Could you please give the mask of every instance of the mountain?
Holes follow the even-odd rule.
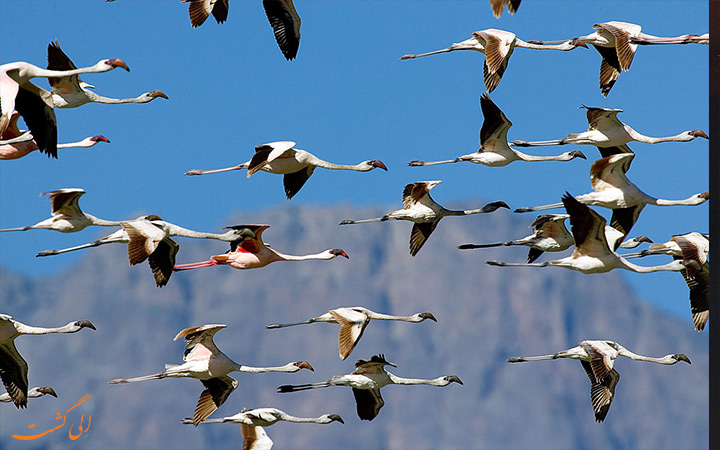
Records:
[[[32,435],[56,426],[56,412],[63,414],[88,393],[92,396],[67,415],[68,426],[23,444],[23,448],[240,448],[240,427],[227,424],[181,425],[182,418],[191,416],[202,387],[199,381],[170,379],[122,385],[107,385],[108,379],[158,373],[166,363],[180,363],[184,344],[171,339],[183,328],[211,322],[229,325],[214,337],[218,347],[240,364],[263,366],[308,359],[316,370],[290,374],[233,374],[241,385],[212,417],[230,416],[246,408],[272,406],[300,416],[340,413],[346,424],[308,425],[281,423],[266,430],[278,448],[428,448],[639,448],[655,449],[708,448],[708,332],[696,333],[690,321],[671,317],[639,299],[617,273],[586,275],[560,269],[500,268],[484,265],[487,259],[524,261],[525,248],[457,251],[458,243],[503,240],[527,234],[527,219],[503,212],[443,220],[416,258],[408,254],[410,222],[397,222],[336,226],[341,219],[375,217],[386,210],[287,206],[278,209],[234,215],[226,224],[265,223],[272,225],[262,237],[275,248],[289,254],[315,253],[328,248],[343,248],[351,259],[278,263],[257,270],[239,271],[225,266],[175,273],[166,287],[156,288],[148,264],[128,268],[126,245],[113,244],[86,251],[80,263],[53,277],[33,280],[4,269],[0,273],[1,311],[34,326],[55,326],[86,318],[98,327],[74,335],[22,336],[15,343],[30,365],[30,386],[53,385],[60,398],[31,399],[27,411],[3,404],[0,440],[12,448],[20,444],[10,434]],[[656,356],[685,352],[693,362],[668,367],[620,358],[615,366],[622,377],[606,421],[595,423],[590,403],[589,382],[578,361],[564,360],[511,364],[505,361],[510,356],[549,354],[574,346],[583,339],[612,339],[638,353]],[[441,388],[426,386],[388,386],[382,390],[385,406],[373,422],[359,421],[350,389],[341,387],[277,395],[276,386],[320,381],[352,371],[354,360],[382,353],[399,367],[389,370],[403,377],[426,378],[455,374],[465,382]],[[337,326],[323,323],[273,330],[264,329],[265,324],[306,320],[334,307],[358,305],[394,315],[430,311],[439,319],[418,324],[372,321],[354,352],[345,362],[337,357]],[[197,262],[227,250],[226,242],[176,239],[181,245],[177,263]],[[76,434],[81,412],[93,420],[80,440],[68,439],[68,431]]]

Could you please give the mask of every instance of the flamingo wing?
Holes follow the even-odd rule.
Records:
[[[362,336],[365,329],[369,322],[368,318],[365,314],[346,308],[340,308],[336,310],[329,310],[328,313],[337,321],[340,326],[338,341],[339,353],[341,359],[345,360],[352,352]]]
[[[229,10],[229,0],[218,0],[217,2],[216,0],[212,9],[212,14],[216,20],[217,23],[220,24],[224,23],[227,19]]]
[[[263,6],[269,22],[273,30],[276,41],[283,54],[287,60],[291,60],[295,58],[297,54],[300,42],[300,29],[301,21],[297,12],[294,7],[292,0],[263,0]]]
[[[49,195],[51,204],[51,214],[54,216],[63,215],[61,216],[76,217],[82,215],[82,212],[79,206],[79,200],[81,196],[85,194],[85,190],[78,188],[70,188],[68,189],[62,189],[41,194],[42,195]]]
[[[484,118],[483,124],[481,128],[480,135],[481,145],[483,148],[492,141],[499,141],[500,145],[507,144],[507,134],[512,124],[500,109],[490,98],[486,92],[480,97],[481,108]],[[494,148],[498,146],[491,146]]]
[[[47,56],[48,61],[47,70],[68,71],[78,69],[71,60],[60,48],[58,41],[56,40],[48,45]],[[81,91],[80,84],[81,81],[78,75],[63,77],[52,77],[47,79],[52,89],[65,94],[75,93]]]
[[[23,118],[35,141],[40,151],[52,158],[57,158],[57,122],[53,106],[51,93],[29,82],[26,82],[18,89],[14,104],[15,108]]]
[[[437,225],[439,221],[435,221],[428,223],[414,223],[411,233],[410,240],[410,252],[411,256],[415,256],[417,254],[431,234]]]
[[[611,253],[604,232],[606,222],[604,218],[587,206],[577,200],[567,192],[562,199],[564,205],[570,217],[571,231],[576,244],[575,254],[592,254],[597,255]]]
[[[237,388],[239,383],[234,379],[226,375],[225,376],[212,378],[201,381],[205,387],[200,396],[197,403],[192,420],[194,425],[196,426],[208,417],[227,400],[228,396]]]
[[[166,238],[159,242],[155,250],[148,257],[148,261],[158,287],[166,286],[169,280],[169,279],[173,272],[173,268],[175,264],[176,256],[180,246],[170,238]]]
[[[315,166],[308,166],[296,172],[283,175],[283,184],[287,199],[291,199],[302,187],[307,181],[313,173]]]
[[[241,432],[243,439],[242,450],[269,450],[273,447],[273,442],[266,433],[263,427],[250,425],[241,423]]]
[[[591,385],[591,400],[596,421],[600,422],[604,421],[609,409],[614,396],[615,389],[620,377],[618,372],[613,368],[604,379]]]
[[[377,416],[380,410],[385,405],[379,389],[362,389],[352,388],[352,389],[356,403],[356,408],[359,419],[371,421]]]
[[[18,352],[12,340],[0,346],[0,376],[6,389],[12,400],[17,408],[25,408],[27,405],[28,381],[27,377],[28,367],[27,363]]]

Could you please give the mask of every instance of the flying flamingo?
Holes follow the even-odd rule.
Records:
[[[74,333],[86,327],[96,330],[93,324],[86,320],[75,321],[63,326],[55,328],[45,328],[26,325],[15,320],[10,315],[0,314],[0,376],[6,389],[16,408],[25,408],[27,404],[27,397],[31,395],[28,390],[28,365],[16,349],[14,341],[20,335],[38,335],[54,333]],[[31,396],[39,396],[34,392]]]
[[[618,372],[613,368],[614,360],[620,355],[638,361],[644,361],[667,365],[673,365],[681,361],[691,363],[688,357],[684,354],[672,354],[657,358],[639,355],[632,352],[615,342],[607,340],[584,340],[576,347],[550,355],[507,358],[509,362],[519,362],[545,360],[564,358],[580,360],[583,367],[591,382],[591,400],[596,422],[604,421],[614,397],[615,389],[620,377]]]
[[[521,245],[530,247],[527,259],[528,264],[534,261],[545,252],[557,252],[566,250],[575,244],[572,234],[566,229],[565,220],[570,216],[566,214],[551,214],[549,215],[539,215],[530,226],[533,230],[532,234],[521,239],[497,243],[481,244],[462,244],[457,247],[462,250],[469,249],[487,248],[503,246],[516,246]],[[616,239],[624,237],[623,233],[609,226],[605,226],[605,233],[609,246],[630,249],[635,248],[645,242],[653,242],[646,236],[641,236],[628,240],[617,245]]]
[[[471,38],[459,43],[455,43],[445,49],[419,54],[409,54],[402,56],[401,60],[411,59],[459,50],[471,50],[486,54],[483,66],[484,82],[488,94],[496,88],[508,65],[510,57],[515,47],[543,50],[554,50],[567,51],[575,49],[578,45],[586,46],[580,42],[569,40],[563,42],[550,44],[535,44],[534,41],[526,42],[516,37],[515,33],[494,29],[488,29],[474,32]]]
[[[168,99],[167,95],[159,90],[147,92],[135,98],[118,99],[99,96],[89,89],[95,87],[83,82],[76,74],[71,76],[47,78],[50,85],[54,108],[75,108],[90,102],[110,104],[135,103],[147,103],[157,98]],[[77,69],[70,59],[61,49],[57,40],[48,44],[48,70],[65,71]]]
[[[91,225],[102,226],[120,226],[122,222],[104,220],[83,212],[80,208],[78,203],[80,197],[86,192],[80,188],[65,188],[40,194],[42,195],[49,195],[49,199],[51,203],[51,217],[35,224],[36,225],[15,228],[3,229],[0,232],[11,231],[25,231],[31,229],[43,229],[59,231],[64,233],[75,232],[79,231]]]
[[[498,208],[510,208],[505,202],[501,201],[489,203],[482,208],[469,210],[449,210],[436,203],[430,195],[429,191],[443,181],[433,181],[410,183],[404,187],[402,200],[404,204],[403,209],[390,212],[378,218],[358,220],[342,220],[339,225],[386,221],[391,220],[406,220],[414,222],[410,238],[410,256],[415,256],[422,247],[441,219],[446,216],[462,216],[474,214],[495,212]]]
[[[690,293],[689,297],[694,326],[697,331],[703,330],[709,317],[709,275],[710,271],[708,258],[709,248],[709,236],[696,232],[691,232],[681,235],[673,235],[670,241],[660,244],[653,244],[646,250],[636,253],[623,255],[626,259],[631,258],[659,254],[671,255],[675,260],[682,260],[685,267],[681,272],[689,288]]]
[[[577,196],[577,200],[585,204],[613,209],[611,225],[627,235],[630,230],[637,220],[642,209],[648,204],[663,206],[685,205],[694,206],[704,203],[709,199],[709,192],[699,193],[683,200],[669,200],[652,197],[642,191],[626,177],[626,173],[634,157],[634,153],[619,153],[596,160],[592,165],[590,171],[591,185],[594,191],[589,193]],[[562,207],[564,203],[555,203],[541,206],[517,208],[514,212],[526,212],[550,209]]]
[[[502,14],[505,7],[507,4],[508,14],[514,14],[519,7],[522,0],[490,0],[490,2],[494,17],[499,18]]]
[[[589,126],[588,131],[570,134],[565,138],[556,140],[538,141],[532,141],[514,140],[511,145],[524,147],[573,144],[578,145],[595,145],[603,158],[618,153],[632,153],[626,144],[632,141],[652,144],[666,142],[689,142],[699,137],[709,139],[707,134],[701,130],[690,130],[671,136],[655,138],[639,133],[629,126],[619,121],[617,114],[624,111],[620,109],[614,109],[595,107],[588,107],[583,105],[579,108],[585,108]]]
[[[388,365],[394,367],[398,366],[387,361],[383,354],[373,356],[370,360],[358,360],[355,364],[356,370],[350,374],[335,376],[331,379],[323,382],[298,385],[284,385],[278,387],[278,392],[283,393],[336,386],[348,386],[352,387],[356,403],[357,412],[360,419],[371,421],[377,416],[384,403],[380,391],[382,387],[393,384],[400,385],[427,385],[443,387],[455,382],[462,385],[462,381],[456,375],[444,376],[433,379],[402,378],[386,371],[384,366]]]
[[[339,324],[340,328],[338,340],[339,354],[340,358],[344,360],[350,355],[359,341],[363,334],[365,329],[372,319],[377,320],[391,320],[418,323],[428,319],[438,322],[434,315],[428,312],[418,313],[408,316],[387,315],[375,312],[363,307],[342,307],[327,311],[326,313],[303,322],[280,324],[271,324],[266,326],[267,329],[280,328],[304,324],[308,324],[318,322],[323,322]]]
[[[0,140],[0,160],[9,160],[22,158],[34,151],[40,149],[30,133],[24,130],[19,130],[17,126],[17,121],[20,116],[18,112],[13,112],[10,120],[10,124]],[[100,142],[110,142],[107,138],[101,135],[88,137],[78,142],[57,145],[56,149],[79,147],[88,148],[93,146]],[[53,157],[57,158],[57,154],[47,153],[48,157]]]
[[[598,23],[592,26],[596,31],[588,35],[579,37],[571,40],[572,44],[585,46],[590,43],[602,56],[602,61],[600,69],[600,86],[602,95],[606,97],[620,75],[621,71],[628,71],[632,62],[638,44],[644,45],[651,44],[673,44],[706,43],[701,36],[693,35],[685,35],[669,38],[653,36],[641,32],[641,26],[624,22],[613,21],[604,23]],[[530,41],[538,45],[552,45],[562,41]],[[706,41],[709,42],[709,34]]]
[[[274,424],[280,421],[284,421],[298,423],[308,423],[327,424],[337,421],[344,424],[343,418],[336,414],[325,414],[316,418],[306,418],[293,416],[275,408],[258,408],[250,410],[244,409],[238,414],[220,419],[208,419],[200,423],[232,423],[241,425],[241,432],[243,439],[243,449],[253,450],[268,449],[272,447],[273,442],[267,435],[263,428]],[[192,424],[193,422],[191,418],[182,419],[182,424]]]
[[[118,67],[128,70],[125,62],[120,59],[106,59],[100,61],[93,66],[66,71],[46,70],[25,62],[16,62],[0,65],[0,136],[4,134],[9,125],[13,111],[17,110],[23,118],[38,146],[44,153],[56,153],[57,139],[57,124],[53,107],[53,101],[49,92],[33,84],[30,80],[37,77],[43,77],[47,78],[71,76],[83,73],[95,73],[106,72]]]
[[[293,0],[263,0],[263,7],[274,34],[278,46],[287,60],[291,60],[296,57],[300,41],[300,32],[301,20],[293,4]],[[189,3],[189,17],[193,28],[201,26],[212,13],[219,25],[227,20],[229,8],[229,0],[182,0],[183,3]]]
[[[196,426],[208,417],[225,402],[227,398],[239,385],[238,381],[227,375],[234,371],[254,373],[273,372],[296,372],[302,369],[314,370],[307,361],[292,362],[280,367],[254,367],[242,365],[234,362],[215,346],[213,335],[227,326],[223,324],[210,324],[183,329],[175,336],[174,341],[183,336],[187,343],[183,359],[186,363],[179,365],[168,364],[165,371],[150,375],[131,378],[122,378],[110,380],[108,384],[119,384],[167,378],[182,378],[189,377],[199,379],[205,387],[199,398],[192,421]]]
[[[330,260],[340,256],[350,259],[342,249],[329,249],[317,254],[299,256],[283,254],[267,246],[262,239],[262,234],[270,225],[238,225],[229,228],[240,230],[243,235],[243,240],[238,243],[233,243],[230,252],[225,254],[212,256],[210,260],[195,263],[176,265],[173,270],[178,271],[186,270],[219,265],[227,265],[240,270],[259,268],[278,261]]]
[[[466,161],[477,164],[481,164],[492,167],[498,167],[505,166],[514,161],[567,161],[577,158],[587,159],[581,151],[573,151],[554,156],[537,156],[525,154],[511,148],[507,141],[507,134],[512,124],[485,92],[480,99],[480,103],[484,119],[480,133],[481,147],[477,152],[465,155],[449,160],[427,162],[415,160],[408,162],[408,166],[425,166]]]
[[[334,170],[350,170],[364,172],[370,171],[376,168],[380,168],[387,171],[387,167],[380,160],[373,160],[365,161],[355,165],[343,165],[331,163],[320,159],[306,151],[293,148],[297,143],[289,141],[281,141],[255,146],[255,154],[251,160],[239,165],[222,169],[208,170],[194,169],[186,172],[185,175],[199,175],[229,171],[244,169],[248,169],[248,178],[259,170],[276,174],[283,174],[283,184],[287,199],[291,199],[312,175],[314,170],[318,167]]]
[[[541,263],[508,263],[496,261],[486,261],[487,264],[497,266],[525,266],[540,267],[555,266],[579,271],[585,273],[603,273],[615,269],[622,269],[640,273],[645,273],[659,271],[680,271],[686,268],[682,262],[676,261],[665,265],[648,267],[635,265],[611,250],[605,236],[605,219],[586,205],[582,203],[568,193],[561,198],[570,218],[573,238],[576,246],[572,255],[568,257]]]
[[[33,387],[28,390],[26,398],[34,398],[41,397],[48,394],[57,398],[58,397],[52,387]],[[12,399],[9,393],[0,394],[0,402],[8,403],[12,401]]]

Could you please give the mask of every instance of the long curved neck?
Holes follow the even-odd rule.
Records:
[[[626,126],[626,129],[631,137],[638,142],[654,144],[654,143],[673,142],[687,142],[696,138],[687,132],[685,132],[676,135],[664,137],[652,137],[644,135]]]
[[[563,154],[554,156],[538,156],[526,154],[519,151],[513,149],[513,151],[521,160],[526,161],[566,161],[569,159],[567,154]]]
[[[135,98],[130,98],[120,99],[104,97],[97,94],[87,89],[83,89],[83,91],[88,98],[93,102],[108,104],[138,103],[145,103],[149,102],[153,98],[147,97],[139,96]]]
[[[415,316],[399,316],[376,313],[374,313],[369,317],[373,320],[391,320],[411,322],[417,322],[423,320]]]
[[[316,157],[312,158],[314,165],[327,169],[336,170],[347,170],[362,171],[366,166],[362,164],[352,165],[348,165],[336,164],[322,160]]]
[[[405,378],[399,377],[389,372],[387,372],[392,384],[407,385],[424,385],[443,386],[448,383],[441,377],[434,379],[423,379]]]
[[[47,78],[56,77],[64,77],[86,73],[97,73],[106,71],[111,69],[106,66],[101,67],[97,64],[93,66],[70,70],[64,71],[42,69],[42,68],[29,64],[25,65],[18,68],[18,76],[20,84],[22,84],[30,79],[34,77],[43,77]]]
[[[298,423],[328,423],[326,418],[324,417],[310,418],[298,417],[290,415],[291,414],[284,413],[281,418],[284,421]]]
[[[640,273],[647,273],[659,271],[680,271],[686,268],[685,267],[680,260],[675,260],[670,263],[662,265],[656,266],[640,266],[632,263],[621,257],[618,259],[620,260],[621,268],[632,271]]]
[[[72,322],[62,327],[50,328],[36,327],[23,324],[16,322],[16,330],[21,334],[31,334],[35,335],[57,333],[72,333],[78,331],[78,327]]]
[[[290,255],[284,254],[274,251],[274,252],[281,261],[295,261],[318,260],[327,260],[331,259],[335,256],[327,252],[320,253],[307,255]]]
[[[298,367],[291,364],[286,365],[282,366],[272,367],[255,367],[237,364],[236,364],[233,370],[236,371],[251,373],[279,372],[294,372],[298,370]]]
[[[74,148],[76,147],[85,148],[94,146],[97,143],[89,140],[85,140],[81,141],[72,143],[58,144],[57,147],[58,149],[67,148]]]
[[[672,358],[672,355],[668,355],[658,358],[641,355],[636,354],[628,350],[623,347],[619,352],[619,356],[624,356],[633,360],[651,362],[659,364],[668,365],[672,365],[678,362],[677,360]]]
[[[111,221],[99,218],[86,213],[83,213],[87,219],[91,222],[92,225],[101,226],[121,226],[122,221]]]
[[[698,205],[704,202],[704,199],[700,199],[696,196],[693,196],[686,199],[678,200],[671,200],[661,199],[650,197],[650,201],[647,203],[654,204],[660,206],[669,206],[680,205],[693,206]]]
[[[188,229],[172,224],[169,228],[170,235],[179,236],[193,238],[227,240],[231,240],[237,236],[233,233],[219,233],[201,232]]]
[[[474,209],[466,210],[450,210],[443,208],[443,215],[450,216],[462,216],[490,212],[485,208]]]

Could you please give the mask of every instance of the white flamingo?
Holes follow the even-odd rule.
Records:
[[[104,72],[120,67],[128,70],[126,64],[120,59],[106,59],[100,61],[93,66],[65,71],[46,70],[25,62],[16,62],[0,65],[0,136],[2,136],[9,125],[12,113],[17,110],[23,118],[39,147],[43,152],[55,154],[57,149],[57,122],[55,116],[51,94],[47,91],[33,84],[30,80],[37,77],[46,77],[44,78],[71,76],[83,73],[97,73]]]
[[[230,252],[220,255],[213,255],[210,260],[194,263],[175,265],[173,271],[180,271],[220,265],[227,265],[240,270],[260,268],[277,261],[331,260],[339,256],[349,259],[348,255],[341,249],[329,249],[320,253],[298,256],[281,253],[267,246],[262,239],[262,234],[270,225],[237,225],[230,228],[241,231],[242,241],[232,243]]]
[[[222,405],[238,385],[238,381],[227,375],[234,371],[254,373],[273,372],[296,372],[302,369],[314,370],[307,361],[292,362],[280,367],[254,367],[242,365],[234,362],[217,348],[213,340],[214,334],[227,326],[223,324],[209,324],[184,329],[175,336],[174,341],[183,336],[187,343],[183,359],[186,362],[180,365],[167,364],[165,371],[150,375],[132,378],[122,378],[110,380],[108,384],[115,384],[136,382],[166,378],[195,378],[200,380],[205,387],[199,398],[192,421],[194,425],[198,425]]]
[[[58,397],[56,393],[52,387],[33,387],[28,390],[26,398],[36,398],[41,397],[45,395],[49,395],[53,396],[57,398]],[[8,403],[13,401],[9,393],[0,394],[0,402]]]
[[[425,166],[460,162],[464,161],[494,167],[506,166],[514,161],[526,161],[530,162],[545,161],[569,161],[576,158],[586,159],[585,155],[579,151],[566,152],[556,156],[542,156],[528,155],[511,148],[508,144],[507,135],[512,123],[490,98],[486,92],[480,99],[480,103],[484,119],[480,134],[481,148],[476,152],[460,156],[455,159],[430,162],[416,160],[408,162],[408,166]]]
[[[673,365],[680,361],[691,363],[688,357],[684,354],[673,354],[664,356],[660,358],[649,357],[633,353],[617,343],[609,340],[584,340],[576,347],[550,355],[519,357],[508,358],[507,362],[517,362],[534,361],[567,358],[579,360],[591,382],[591,400],[596,422],[604,421],[614,397],[615,389],[620,377],[618,372],[613,368],[614,360],[620,355],[638,361],[643,361],[666,365]]]
[[[278,392],[283,393],[336,386],[348,386],[352,387],[356,403],[357,412],[360,419],[371,421],[377,416],[384,403],[380,393],[382,387],[393,384],[400,385],[427,385],[443,387],[455,382],[462,385],[462,381],[456,375],[444,376],[433,379],[402,378],[386,371],[384,366],[388,365],[394,367],[398,367],[387,361],[383,354],[373,356],[370,360],[358,360],[355,364],[356,370],[350,374],[337,376],[324,382],[298,385],[285,385],[278,387]]]
[[[540,267],[555,266],[580,271],[584,273],[603,273],[615,269],[622,269],[640,273],[645,273],[659,271],[682,271],[685,267],[682,262],[678,261],[659,266],[646,267],[633,264],[610,249],[605,233],[605,219],[586,205],[582,203],[568,193],[561,198],[570,218],[572,233],[576,246],[572,255],[568,257],[541,263],[510,263],[495,261],[487,261],[487,264],[498,266],[525,266]]]
[[[63,77],[50,77],[48,79],[51,89],[52,101],[55,108],[74,108],[92,102],[108,104],[141,103],[147,103],[157,98],[168,99],[167,95],[159,90],[147,92],[135,98],[118,99],[101,96],[89,89],[94,87],[80,80],[77,74]],[[57,40],[48,44],[48,70],[63,71],[68,71],[76,69],[75,65],[61,49]]]
[[[583,45],[590,44],[602,55],[602,61],[600,69],[600,86],[602,95],[607,96],[622,71],[628,71],[632,62],[638,44],[672,44],[705,43],[704,36],[690,35],[684,35],[670,38],[653,36],[641,32],[641,25],[615,21],[593,24],[595,31],[588,35],[579,37],[571,40],[575,45]],[[565,41],[530,41],[539,45],[550,45]],[[706,41],[709,42],[709,34]]]
[[[184,173],[187,175],[200,175],[244,169],[248,170],[248,178],[259,170],[276,174],[283,174],[283,184],[287,199],[291,199],[300,189],[310,177],[317,167],[334,170],[350,170],[364,172],[379,168],[387,171],[387,167],[380,160],[373,160],[365,161],[355,165],[343,165],[331,163],[320,159],[306,151],[293,148],[297,143],[289,141],[281,141],[255,146],[255,154],[251,160],[239,165],[222,169],[206,170],[193,169]]]
[[[265,327],[269,329],[321,322],[340,324],[338,341],[339,353],[340,358],[344,360],[350,355],[359,341],[363,334],[365,329],[372,319],[377,320],[391,320],[418,323],[428,319],[438,322],[434,315],[428,312],[418,313],[408,316],[388,315],[375,312],[363,307],[342,307],[327,311],[326,313],[303,322],[288,323],[282,324],[270,324]]]
[[[542,50],[554,50],[567,51],[575,49],[579,45],[585,45],[569,40],[558,43],[537,45],[532,41],[526,42],[516,37],[515,33],[494,29],[488,29],[474,32],[471,38],[461,42],[453,44],[445,49],[419,54],[409,54],[402,56],[401,60],[411,59],[459,50],[471,50],[486,54],[483,66],[484,82],[488,94],[496,88],[508,65],[510,57],[515,47]]]
[[[102,226],[120,226],[122,221],[112,221],[104,220],[83,212],[80,208],[78,203],[79,199],[85,192],[82,188],[66,188],[40,194],[42,195],[49,195],[49,199],[51,203],[51,217],[35,224],[36,225],[5,229],[0,230],[0,232],[11,231],[24,231],[32,229],[43,229],[59,231],[64,233],[75,232],[79,231],[91,225]]]
[[[446,216],[461,216],[493,212],[502,207],[510,209],[508,205],[502,201],[489,203],[482,208],[467,210],[449,210],[436,203],[429,194],[430,190],[443,181],[433,181],[410,183],[404,187],[402,200],[404,204],[403,209],[390,212],[378,218],[358,220],[342,220],[339,225],[353,224],[394,220],[406,220],[414,222],[410,238],[410,256],[415,256],[422,247],[441,219]]]
[[[17,121],[20,116],[18,112],[13,112],[10,120],[10,124],[0,140],[0,160],[10,160],[22,158],[32,152],[40,149],[33,137],[28,131],[18,129],[17,125]],[[68,148],[87,148],[92,147],[99,142],[110,142],[105,136],[99,135],[95,135],[84,139],[78,142],[62,144],[57,144],[57,149]],[[57,154],[47,153],[47,157],[53,157],[57,158]]]
[[[343,418],[336,414],[325,414],[316,418],[309,418],[293,416],[275,408],[258,408],[250,410],[244,409],[238,414],[220,419],[207,419],[201,424],[212,423],[227,423],[240,424],[244,450],[266,450],[272,448],[273,442],[267,435],[263,428],[274,424],[280,421],[284,421],[296,423],[306,423],[327,424],[337,421],[344,424]],[[182,419],[182,424],[191,424],[193,423],[191,418]]]
[[[25,408],[27,404],[27,398],[30,394],[28,390],[28,365],[15,347],[14,340],[21,335],[38,335],[56,333],[74,333],[84,328],[96,329],[92,323],[86,320],[82,320],[71,322],[61,327],[49,328],[30,326],[14,320],[10,315],[0,314],[0,376],[9,396],[17,408]]]
[[[573,144],[578,145],[593,145],[597,147],[603,158],[618,153],[632,153],[626,144],[632,141],[653,144],[667,142],[689,142],[699,137],[709,139],[707,134],[702,129],[685,131],[676,135],[663,137],[652,137],[641,134],[629,126],[619,121],[617,114],[624,111],[620,109],[614,109],[595,107],[588,107],[582,104],[581,108],[585,108],[589,127],[586,132],[568,134],[566,138],[553,140],[539,141],[532,141],[514,140],[511,145],[524,147]]]

